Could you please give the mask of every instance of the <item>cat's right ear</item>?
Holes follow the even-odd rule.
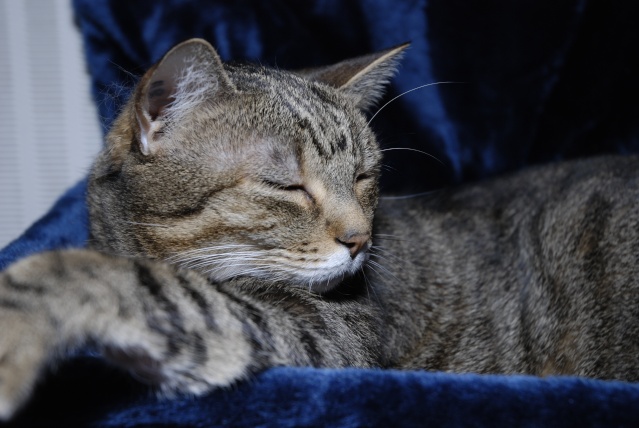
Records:
[[[167,126],[180,121],[201,103],[235,91],[233,84],[228,76],[216,51],[209,43],[201,39],[190,39],[172,48],[159,62],[146,72],[140,81],[135,94],[135,111],[139,128],[139,146],[142,154],[147,155],[157,152],[160,145],[159,141]]]

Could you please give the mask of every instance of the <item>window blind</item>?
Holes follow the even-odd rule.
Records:
[[[90,83],[85,66],[80,33],[73,23],[71,4],[70,0],[0,0],[0,248],[17,237],[32,223],[44,214],[61,193],[85,176],[92,160],[102,144],[102,138],[96,111],[90,95]]]

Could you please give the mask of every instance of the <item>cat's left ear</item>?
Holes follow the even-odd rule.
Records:
[[[228,76],[216,51],[209,43],[201,39],[190,39],[174,47],[155,65],[144,74],[135,92],[135,112],[139,128],[139,140],[140,150],[145,156],[154,153],[161,144],[159,141],[167,126],[181,121],[203,102],[210,101],[235,92],[235,87]]]
[[[385,87],[396,72],[398,63],[409,43],[403,44],[383,51],[346,60],[333,65],[300,71],[299,73],[309,79],[321,82],[337,88],[352,99],[360,109],[367,110],[371,107],[382,97]]]

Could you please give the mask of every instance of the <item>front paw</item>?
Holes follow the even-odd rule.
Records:
[[[29,396],[40,372],[44,367],[50,353],[53,335],[50,326],[35,317],[15,302],[0,296],[0,420],[7,420],[14,414],[16,410]],[[2,282],[2,275],[0,275],[0,282]]]

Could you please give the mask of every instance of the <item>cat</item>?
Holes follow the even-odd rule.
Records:
[[[428,196],[409,199],[378,198],[381,153],[365,114],[380,98],[407,45],[318,68],[292,72],[251,65],[224,65],[211,44],[195,38],[173,48],[142,77],[106,138],[106,145],[91,169],[87,198],[91,221],[88,248],[52,251],[27,257],[0,274],[0,418],[7,419],[25,402],[42,371],[74,350],[90,343],[109,359],[165,392],[201,393],[242,380],[263,369],[281,365],[327,367],[372,367],[484,373],[567,374],[607,379],[639,380],[639,262],[639,158],[609,156],[538,167],[502,178],[439,191]]]

